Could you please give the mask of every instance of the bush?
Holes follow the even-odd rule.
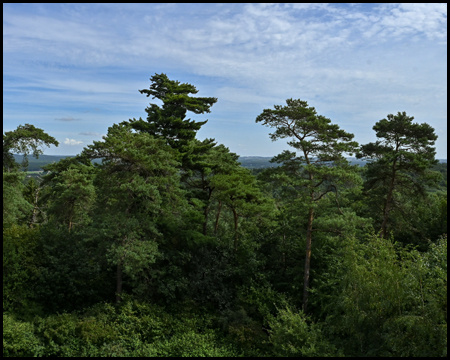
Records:
[[[97,304],[83,313],[67,313],[49,316],[42,318],[36,317],[33,322],[21,322],[9,315],[4,315],[3,323],[4,329],[3,340],[4,356],[56,356],[60,357],[107,356],[234,356],[238,354],[232,345],[226,343],[217,331],[210,328],[211,320],[209,316],[188,312],[179,313],[175,316],[168,314],[162,307],[133,301],[125,296],[126,300],[118,306],[107,304]]]
[[[336,348],[325,339],[319,326],[313,323],[306,317],[302,311],[294,312],[288,307],[284,310],[280,310],[278,316],[269,321],[271,329],[270,342],[273,346],[273,352],[275,356],[315,357],[322,356],[338,356]]]
[[[431,245],[429,250],[425,253],[399,247],[390,239],[383,239],[370,234],[365,241],[361,242],[350,238],[345,246],[344,256],[339,269],[335,274],[340,291],[331,301],[335,306],[329,308],[327,322],[329,333],[345,351],[347,356],[446,356],[447,340],[447,240],[445,236],[435,245]]]
[[[43,346],[34,332],[35,330],[33,324],[16,320],[12,315],[3,314],[3,357],[20,357],[41,356],[43,353]]]

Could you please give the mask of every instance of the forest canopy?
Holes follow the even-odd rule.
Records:
[[[400,111],[373,122],[376,142],[360,145],[350,133],[301,99],[287,99],[286,104],[263,110],[254,121],[270,128],[272,141],[286,141],[290,148],[270,160],[274,166],[251,170],[240,165],[239,156],[212,138],[198,139],[197,131],[208,123],[186,117],[210,112],[218,98],[197,96],[196,86],[169,79],[165,73],[150,77],[150,87],[139,92],[162,102],[162,106],[151,102],[145,110],[149,116],[111,125],[103,139],[86,146],[80,154],[43,165],[44,174],[27,178],[28,154],[43,155],[43,147],[59,143],[42,129],[26,124],[3,134],[3,356],[447,356],[447,201],[446,164],[438,164],[434,146],[437,136],[433,128]],[[347,160],[353,155],[367,164],[361,167]],[[15,162],[15,153],[25,156],[22,164]]]

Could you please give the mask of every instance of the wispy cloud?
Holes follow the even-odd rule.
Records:
[[[55,118],[55,120],[67,122],[76,121],[82,120],[78,118],[74,118],[70,116],[68,117]]]
[[[80,132],[79,135],[90,136],[98,136],[102,135],[100,133],[92,132]]]

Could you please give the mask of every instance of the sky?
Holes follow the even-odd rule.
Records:
[[[188,113],[189,118],[199,121],[209,120],[197,134],[197,139],[213,138],[240,156],[274,156],[289,148],[285,139],[272,142],[269,137],[270,129],[254,121],[264,109],[273,109],[274,105],[284,105],[287,98],[301,99],[346,131],[355,134],[354,140],[361,144],[376,141],[373,124],[389,115],[404,111],[417,122],[430,124],[439,136],[436,144],[437,158],[447,159],[447,4],[317,4],[15,4],[3,4],[3,130],[10,131],[27,122],[41,128],[60,142],[59,147],[45,148],[46,155],[75,155],[93,141],[101,140],[110,125],[134,118],[146,118],[145,108],[154,101],[137,91],[150,88],[150,76],[164,72],[170,79],[194,85],[199,91],[196,96],[218,97],[209,114],[199,115]]]

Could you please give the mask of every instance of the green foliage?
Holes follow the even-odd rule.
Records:
[[[31,153],[36,157],[43,153],[42,148],[44,144],[49,147],[51,143],[58,146],[58,142],[52,137],[47,134],[41,129],[35,127],[29,124],[25,124],[24,126],[20,125],[17,129],[3,134],[3,227],[8,226],[22,220],[27,217],[32,210],[32,206],[23,197],[23,181],[26,175],[19,171],[20,166],[14,160],[13,152],[23,153],[23,160],[22,165],[25,169],[28,165],[27,155]]]
[[[118,307],[105,304],[95,306],[82,313],[52,315],[45,318],[36,318],[30,323],[17,322],[12,316],[4,315],[4,355],[13,356],[37,355],[42,356],[237,356],[236,350],[232,345],[220,340],[217,332],[210,328],[211,324],[211,318],[207,316],[185,311],[174,316],[167,313],[164,308],[152,305],[126,300]]]
[[[93,183],[93,178],[89,171],[82,168],[71,167],[52,178],[53,185],[51,192],[52,201],[47,213],[52,217],[54,222],[66,226],[70,230],[75,226],[84,226],[89,224],[93,205],[94,205],[96,195]]]
[[[271,328],[270,333],[270,343],[273,344],[273,353],[275,356],[306,357],[319,357],[338,356],[342,354],[337,351],[336,347],[328,342],[320,328],[320,326],[312,322],[306,317],[302,311],[298,312],[294,312],[291,308],[288,307],[284,310],[279,310],[278,317],[272,318],[269,322]]]
[[[3,316],[3,357],[23,357],[42,356],[44,350],[42,345],[35,333],[35,328],[32,323],[19,321],[12,316],[4,313]]]
[[[257,185],[256,178],[252,175],[248,169],[240,168],[229,174],[217,174],[211,181],[211,185],[215,190],[215,197],[219,202],[230,209],[233,214],[235,236],[234,239],[234,246],[236,252],[239,246],[239,218],[251,219],[251,223],[256,226],[260,226],[265,223],[269,223],[274,209],[273,202],[262,193]]]
[[[447,164],[446,162],[442,162],[437,164],[433,167],[433,171],[437,171],[437,172],[441,173],[442,177],[441,182],[440,180],[439,186],[441,190],[446,190],[447,188]],[[432,188],[431,191],[435,191],[436,190]]]
[[[25,173],[16,171],[10,172],[3,171],[3,227],[6,227],[26,219],[32,210],[32,205],[24,199],[23,194],[24,185],[22,184],[25,177]]]
[[[22,193],[24,198],[32,207],[31,215],[29,217],[28,222],[31,227],[37,224],[40,224],[44,222],[46,218],[46,214],[43,210],[40,201],[42,197],[43,189],[41,185],[41,178],[36,178],[32,177],[27,179],[28,180],[23,188]]]
[[[327,321],[329,333],[340,335],[336,338],[337,346],[343,347],[345,354],[356,356],[442,356],[446,351],[446,337],[447,265],[446,238],[431,247],[429,252],[422,254],[397,247],[391,240],[380,238],[375,235],[369,235],[365,241],[361,243],[351,238],[346,244],[342,263],[335,268],[335,279],[339,279],[338,284],[339,294],[331,298]]]

